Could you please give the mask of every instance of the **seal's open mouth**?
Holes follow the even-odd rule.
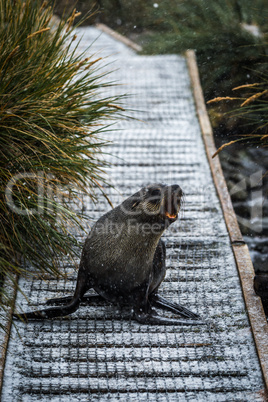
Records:
[[[178,217],[178,215],[176,214],[170,214],[167,212],[166,211],[165,215],[168,219],[172,220],[176,220]]]

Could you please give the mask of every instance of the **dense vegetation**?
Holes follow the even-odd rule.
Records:
[[[103,172],[102,150],[103,144],[99,137],[100,133],[105,129],[104,121],[117,111],[115,103],[118,99],[107,99],[98,94],[104,86],[98,60],[85,58],[84,54],[77,54],[76,49],[78,41],[74,31],[74,21],[77,14],[74,10],[68,18],[53,25],[53,9],[38,0],[0,0],[0,156],[0,303],[3,310],[11,303],[10,296],[1,285],[5,281],[14,281],[14,275],[22,273],[26,263],[30,264],[36,274],[48,273],[59,274],[57,262],[67,253],[71,259],[78,244],[77,238],[71,234],[73,227],[81,227],[80,213],[70,208],[70,201],[79,202],[79,194],[86,193],[95,201],[97,187],[102,191],[105,176]]]

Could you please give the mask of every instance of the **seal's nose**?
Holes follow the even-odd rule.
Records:
[[[178,217],[178,213],[180,209],[181,203],[181,199],[183,195],[183,193],[179,185],[175,184],[176,185],[167,186],[165,192],[165,201],[163,207],[164,211],[163,211],[166,218],[171,222],[175,221]]]
[[[172,188],[172,195],[171,199],[172,201],[173,207],[177,212],[178,214],[181,205],[181,201],[183,196],[183,192],[179,185],[173,185]]]

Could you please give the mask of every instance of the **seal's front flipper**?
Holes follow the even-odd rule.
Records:
[[[176,303],[171,302],[158,295],[154,295],[149,297],[149,299],[153,306],[156,307],[164,309],[180,315],[186,318],[195,319],[200,319],[201,317],[197,314],[182,306]]]
[[[202,321],[197,320],[185,319],[176,319],[161,317],[155,314],[150,313],[136,312],[134,314],[134,318],[139,322],[143,324],[156,325],[206,325],[206,323]]]

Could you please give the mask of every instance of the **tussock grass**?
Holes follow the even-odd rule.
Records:
[[[238,142],[244,142],[252,144],[258,147],[267,147],[268,145],[268,77],[264,73],[262,76],[262,82],[258,83],[239,85],[241,86],[233,88],[233,91],[237,91],[241,92],[241,97],[218,97],[211,100],[207,103],[216,103],[226,101],[233,103],[233,108],[229,113],[229,115],[242,119],[246,124],[247,130],[250,132],[239,136],[236,140],[231,141],[224,144],[219,148],[213,156],[214,157],[222,151],[226,147]]]
[[[100,68],[99,59],[93,56],[89,58],[76,52],[79,41],[76,36],[74,20],[79,14],[74,10],[69,18],[63,19],[55,26],[51,23],[54,9],[45,2],[28,0],[24,1],[0,0],[0,199],[0,304],[2,311],[11,305],[11,301],[2,284],[6,280],[14,281],[14,275],[23,273],[23,261],[34,267],[35,275],[47,273],[59,276],[58,263],[64,255],[68,254],[70,258],[74,257],[78,243],[70,228],[75,227],[82,229],[81,216],[69,207],[71,201],[78,201],[81,193],[88,193],[94,202],[97,198],[96,187],[104,193],[102,185],[106,184],[102,154],[104,143],[100,138],[102,132],[107,129],[105,121],[119,111],[118,98],[105,98],[103,88],[111,84],[103,84],[104,74]]]

